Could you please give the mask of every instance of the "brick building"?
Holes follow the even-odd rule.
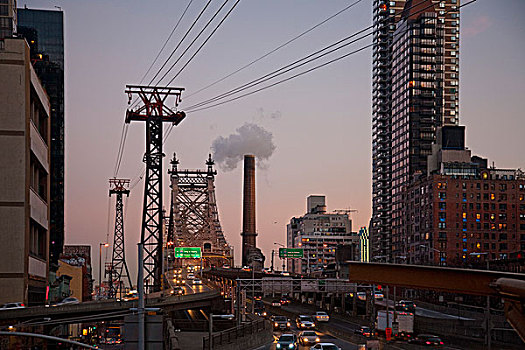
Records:
[[[525,173],[519,169],[498,169],[487,166],[487,160],[476,156],[472,157],[470,150],[464,148],[462,134],[465,130],[460,127],[448,127],[438,132],[438,143],[434,145],[433,155],[429,158],[428,171],[429,175],[418,179],[409,186],[405,195],[405,212],[404,219],[407,244],[408,248],[406,254],[408,263],[456,266],[486,266],[500,260],[508,259],[517,252],[525,250]]]

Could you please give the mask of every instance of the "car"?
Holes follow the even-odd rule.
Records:
[[[291,303],[291,300],[286,297],[281,297],[280,301],[281,303],[281,305],[286,305]]]
[[[381,301],[384,299],[384,296],[382,292],[376,292],[378,291],[374,292],[374,296],[376,300]]]
[[[276,348],[277,349],[297,349],[298,346],[297,337],[295,334],[282,334],[277,341]]]
[[[367,298],[366,293],[367,292],[357,292],[357,296],[358,300],[365,301],[366,301]]]
[[[175,286],[177,287],[174,287],[170,293],[173,295],[184,295],[185,293],[185,292],[184,288],[180,286]]]
[[[225,264],[221,266],[223,267],[222,268],[226,269],[230,269],[231,268],[229,264]]]
[[[124,298],[123,296],[123,301],[127,301],[136,300],[138,299],[138,291],[134,290],[132,290],[125,294]]]
[[[59,306],[71,304],[78,304],[81,302],[75,297],[66,297],[60,302],[55,305],[55,306]]]
[[[316,325],[312,317],[307,315],[298,315],[296,319],[296,324],[298,329],[315,329]]]
[[[174,278],[173,280],[175,284],[175,285],[184,286],[185,284],[185,280],[181,278]]]
[[[327,313],[323,311],[317,311],[314,316],[317,322],[329,322],[329,318],[330,319]]]
[[[281,305],[282,305],[280,300],[272,300],[271,305],[271,306],[276,307],[281,307]]]
[[[286,330],[290,329],[291,324],[289,319],[288,318],[284,316],[276,315],[271,318],[272,325],[274,330]]]
[[[7,303],[2,305],[0,308],[0,310],[4,310],[21,309],[26,308],[24,304],[25,303],[17,302],[10,302],[12,303]]]
[[[314,346],[311,347],[310,350],[342,350],[338,346],[332,343],[319,343]]]
[[[395,307],[396,311],[404,311],[408,312],[415,313],[416,309],[416,305],[413,301],[407,300],[400,300],[400,301],[396,303]]]
[[[251,267],[249,266],[243,266],[242,269],[242,271],[249,271],[247,272],[251,271]]]
[[[187,275],[187,279],[194,279],[195,277],[196,276],[192,273],[188,273]]]
[[[255,314],[262,317],[266,317],[268,315],[264,308],[256,308],[254,311]]]
[[[196,285],[202,285],[202,281],[200,279],[196,278],[193,280],[193,284]]]
[[[300,344],[305,345],[315,344],[320,342],[320,338],[315,331],[304,331],[300,333],[298,337]]]
[[[255,301],[261,301],[262,299],[262,295],[255,295],[254,298]]]
[[[426,346],[442,346],[445,344],[444,343],[441,338],[435,335],[427,334],[420,334],[414,338],[409,340],[409,343],[418,344]]]
[[[354,333],[358,335],[361,335],[368,338],[372,337],[376,335],[374,331],[367,326],[361,326],[361,327],[355,330]]]

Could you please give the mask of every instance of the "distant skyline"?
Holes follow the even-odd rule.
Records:
[[[371,212],[371,50],[367,49],[322,69],[267,90],[219,107],[190,114],[171,134],[164,147],[166,172],[174,151],[181,161],[180,168],[203,168],[213,141],[220,137],[226,138],[247,123],[254,123],[272,134],[275,150],[257,173],[257,241],[269,263],[274,242],[285,243],[286,225],[292,216],[302,216],[306,210],[306,197],[311,194],[326,195],[328,210],[351,208],[359,211],[352,214],[354,231],[368,224]],[[156,1],[155,6],[143,1],[34,1],[18,2],[19,7],[56,10],[55,5],[63,9],[65,22],[66,128],[66,244],[92,244],[94,267],[98,268],[98,242],[105,242],[108,233],[112,244],[114,202],[108,195],[108,179],[112,177],[127,103],[125,84],[138,84],[166,39],[188,1]],[[466,143],[473,153],[487,158],[501,168],[524,168],[525,122],[521,100],[525,94],[525,21],[521,18],[525,8],[523,0],[479,1],[461,9],[460,42],[460,124],[466,126]],[[304,37],[235,76],[186,100],[188,95],[259,57],[350,4],[353,0],[314,1],[293,0],[242,1],[209,42],[172,85],[185,87],[181,109],[252,80],[372,24],[371,0],[365,0]],[[219,214],[226,240],[235,247],[236,260],[239,264],[242,217],[242,168],[225,172],[220,169],[216,180]],[[133,189],[127,202],[125,227],[127,256],[130,270],[136,271],[136,245],[140,234],[143,188],[142,182]],[[137,123],[129,126],[123,160],[118,177],[136,179],[141,172],[144,149],[144,125]],[[193,3],[161,58],[162,63],[205,4],[204,0]],[[164,206],[168,206],[168,177],[165,171]],[[372,42],[368,39],[341,52],[345,53]],[[211,6],[216,10],[223,1],[214,1]],[[215,12],[210,11],[202,24]]]

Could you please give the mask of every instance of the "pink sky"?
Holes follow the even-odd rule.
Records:
[[[255,123],[272,133],[276,148],[265,169],[257,172],[257,208],[258,242],[269,262],[274,242],[285,243],[286,224],[292,216],[304,215],[307,195],[326,194],[328,210],[347,208],[358,209],[352,216],[354,231],[368,224],[371,208],[371,51],[367,50],[323,69],[268,90],[220,107],[190,114],[171,134],[165,145],[165,170],[172,153],[177,152],[182,168],[203,167],[213,141],[219,136],[226,137],[247,122]],[[106,241],[108,230],[108,180],[112,175],[126,107],[125,85],[138,83],[167,37],[187,1],[156,1],[155,6],[145,1],[39,1],[26,1],[29,8],[49,8],[60,5],[65,12],[66,66],[66,243],[71,244],[92,244],[94,254],[98,255],[98,243]],[[460,122],[467,127],[467,143],[474,153],[487,157],[499,167],[524,167],[523,157],[525,121],[522,104],[525,88],[525,69],[522,61],[525,53],[525,23],[521,16],[525,8],[523,0],[501,2],[479,1],[461,10],[461,28],[466,28],[461,37]],[[266,0],[262,1],[242,1],[211,41],[173,84],[185,87],[187,95],[255,59],[346,6],[352,1]],[[371,22],[371,0],[363,2],[285,49],[236,76],[185,101],[182,108],[233,88],[368,26]],[[230,172],[219,172],[216,182],[220,218],[227,240],[240,253],[242,170],[238,168]],[[136,271],[136,244],[139,238],[143,186],[143,182],[132,191],[126,205],[126,246],[130,269]],[[140,172],[144,150],[144,124],[136,123],[130,126],[119,177],[135,179]],[[196,0],[187,18],[192,20],[205,2]],[[180,27],[185,30],[191,24],[184,20]],[[173,48],[178,40],[173,39],[167,47]],[[110,202],[109,213],[114,212],[114,203]],[[165,197],[168,189],[166,176]]]

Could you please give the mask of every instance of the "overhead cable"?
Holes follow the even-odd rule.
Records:
[[[363,0],[358,0],[353,3],[349,5],[310,28],[282,44],[256,59],[238,69],[233,72],[194,92],[184,97],[187,99],[217,84],[238,73],[249,67],[272,54],[283,48],[324,24],[361,2]]]

